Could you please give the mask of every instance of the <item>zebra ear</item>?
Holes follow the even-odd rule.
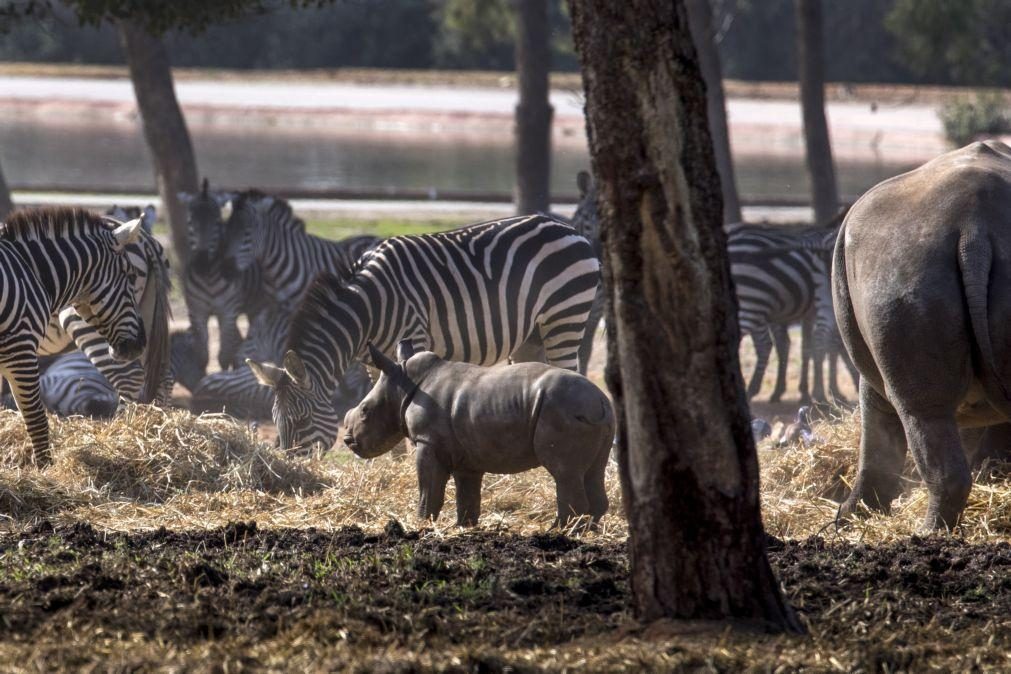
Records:
[[[389,376],[394,376],[398,369],[396,364],[370,342],[368,345],[369,354],[373,363],[380,371]]]
[[[128,245],[135,243],[139,240],[142,230],[142,224],[143,218],[137,218],[116,227],[113,232],[116,242],[116,250],[121,251]]]
[[[265,364],[258,363],[250,359],[246,359],[245,363],[249,366],[258,382],[263,385],[275,389],[286,374],[284,370],[273,365],[264,363]]]
[[[584,198],[591,189],[592,187],[592,178],[587,171],[579,171],[576,178],[577,185],[580,195],[580,199]]]
[[[297,385],[303,388],[309,388],[310,382],[302,359],[294,350],[290,350],[284,355],[283,364],[284,370],[293,381]]]
[[[397,348],[397,362],[406,362],[415,352],[413,342],[408,339],[399,341]]]

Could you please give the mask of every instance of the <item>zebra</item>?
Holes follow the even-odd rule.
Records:
[[[260,265],[266,292],[274,302],[283,304],[297,302],[314,277],[321,272],[331,272],[342,278],[349,278],[357,260],[381,241],[376,236],[362,235],[334,241],[306,233],[304,222],[295,216],[291,205],[283,198],[266,195],[254,189],[240,194],[234,199],[227,244],[226,265],[234,274],[241,274],[255,265]]]
[[[263,285],[258,266],[252,265],[239,276],[226,277],[221,263],[226,241],[229,237],[227,223],[235,193],[211,191],[206,177],[197,194],[180,193],[179,197],[187,206],[187,238],[190,254],[184,277],[184,293],[192,334],[193,357],[201,375],[206,371],[209,358],[209,342],[208,323],[211,316],[216,318],[220,334],[218,362],[223,371],[236,366],[236,355],[243,339],[238,323],[239,316],[245,314],[250,318],[258,311]]]
[[[126,246],[137,241],[142,230],[140,219],[117,225],[82,209],[47,208],[15,212],[0,228],[0,345],[0,372],[10,385],[32,443],[33,460],[41,465],[51,463],[48,421],[40,396],[38,351],[51,317],[64,307],[73,306],[111,345],[113,357],[124,360],[140,357],[146,344],[143,319],[134,297],[135,271],[124,251]]]
[[[829,355],[831,392],[838,401],[844,399],[838,388],[835,357],[840,355],[852,374],[856,373],[846,353],[839,349],[828,283],[828,253],[834,244],[835,236],[844,215],[845,210],[825,226],[783,226],[732,224],[726,227],[732,274],[736,286],[741,337],[751,334],[759,360],[747,390],[752,398],[760,387],[773,345],[776,349],[779,367],[776,385],[771,400],[777,401],[785,391],[790,340],[787,327],[794,322],[801,322],[806,336],[802,343],[801,399],[808,400],[808,363],[814,359],[814,391],[816,399],[825,399],[820,364],[824,355]],[[577,175],[579,202],[572,220],[573,227],[594,244],[598,256],[602,254],[599,230],[600,221],[596,185],[589,172],[581,171]],[[602,312],[602,303],[595,303],[588,325],[588,337],[593,332]],[[588,360],[592,350],[592,339],[586,339],[581,353]]]
[[[119,394],[101,374],[82,352],[71,352],[52,358],[47,367],[40,358],[43,371],[39,381],[42,402],[46,409],[62,417],[83,416],[95,418],[110,418],[115,415],[119,404]],[[3,397],[3,407],[7,409],[16,409],[13,397],[8,394]]]
[[[391,355],[398,341],[409,338],[417,347],[432,350],[443,358],[485,365],[503,361],[535,332],[541,337],[548,363],[576,371],[578,364],[578,350],[599,281],[599,263],[588,241],[567,225],[544,215],[528,215],[481,223],[443,233],[389,238],[370,252],[347,282],[332,274],[320,274],[310,286],[292,320],[282,367],[247,360],[258,380],[275,390],[273,414],[282,448],[334,445],[340,419],[330,403],[338,382],[352,361],[361,359],[369,343]]]
[[[838,348],[838,332],[835,321],[830,288],[830,253],[845,211],[826,226],[785,226],[734,224],[728,226],[728,254],[738,302],[738,319],[741,338],[750,334],[756,349],[756,366],[748,386],[748,397],[753,397],[760,388],[770,353],[775,345],[779,362],[777,381],[771,400],[777,401],[784,391],[789,344],[788,325],[799,321],[803,325],[802,368],[800,380],[801,400],[810,401],[808,386],[808,363],[813,362],[813,397],[816,402],[826,400],[821,367],[825,355],[830,359],[830,390],[837,401],[845,400],[838,388],[835,360],[840,355],[852,374],[854,370],[848,356]]]
[[[170,313],[168,294],[171,288],[168,259],[162,246],[152,234],[151,229],[156,213],[152,205],[142,211],[136,208],[124,209],[114,207],[106,213],[116,220],[133,215],[140,220],[142,230],[137,241],[125,247],[125,253],[136,275],[135,300],[142,311],[148,342],[142,360],[120,362],[113,358],[108,344],[98,331],[80,316],[74,307],[67,307],[51,320],[39,349],[40,355],[55,355],[75,346],[84,354],[111,385],[127,400],[165,404],[170,398],[173,382],[169,359],[167,336]]]

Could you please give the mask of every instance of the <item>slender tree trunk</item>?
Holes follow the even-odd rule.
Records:
[[[759,502],[758,466],[737,354],[738,328],[724,232],[720,189],[707,122],[705,89],[690,35],[684,0],[570,0],[575,42],[582,64],[591,154],[600,197],[608,330],[607,380],[618,416],[618,457],[629,536],[632,593],[638,617],[646,621],[665,617],[754,619],[795,631],[801,626],[783,598],[767,558]]]
[[[692,34],[706,87],[707,99],[707,114],[721,186],[723,201],[723,222],[728,223],[742,222],[741,208],[736,183],[730,143],[720,60],[714,37],[710,0],[687,0],[687,6]]]
[[[178,198],[179,191],[197,192],[198,175],[192,144],[184,118],[176,97],[168,54],[161,39],[152,35],[139,25],[124,19],[119,25],[121,38],[128,63],[146,140],[155,164],[159,194],[171,228],[173,245],[180,267],[184,267],[187,254],[186,222],[187,218],[186,207]]]
[[[14,207],[11,195],[9,190],[1,166],[0,168],[0,221],[4,218],[12,211]]]
[[[549,102],[550,40],[548,20],[547,0],[514,0],[517,13],[517,34],[515,54],[519,91],[519,101],[515,113],[517,157],[516,203],[518,212],[522,214],[548,210],[550,205],[550,177],[551,129],[553,110]]]
[[[824,224],[830,221],[836,213],[839,203],[831,146],[825,113],[824,92],[823,22],[821,0],[796,0],[797,56],[801,101],[808,168],[810,172],[815,224]]]

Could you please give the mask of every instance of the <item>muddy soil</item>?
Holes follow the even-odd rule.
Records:
[[[447,535],[407,530],[392,521],[381,534],[367,534],[355,527],[329,532],[310,530],[260,530],[252,522],[204,532],[101,533],[84,524],[56,531],[44,524],[28,535],[0,537],[0,666],[7,670],[97,666],[116,669],[159,668],[169,663],[194,669],[258,667],[304,669],[511,671],[561,670],[576,663],[589,670],[700,668],[721,671],[807,667],[882,671],[1008,667],[1011,650],[1011,544],[968,545],[951,538],[918,538],[875,548],[810,539],[802,542],[772,542],[771,557],[790,598],[812,632],[805,638],[704,630],[685,637],[676,629],[657,636],[635,624],[628,612],[627,561],[623,545],[546,534],[526,537],[486,531]]]

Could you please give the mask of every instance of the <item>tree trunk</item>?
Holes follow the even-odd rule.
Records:
[[[582,65],[591,154],[600,197],[608,337],[607,379],[618,417],[618,457],[629,536],[632,596],[639,619],[680,618],[720,619],[729,617],[760,620],[785,629],[802,629],[789,606],[784,601],[767,558],[759,501],[758,467],[737,353],[738,329],[724,233],[720,189],[707,122],[705,89],[690,35],[684,0],[570,0],[575,43]]]
[[[830,221],[837,212],[839,202],[829,134],[825,115],[824,88],[823,23],[821,0],[796,0],[797,60],[808,168],[810,174],[815,224],[824,224]]]
[[[0,168],[0,220],[6,217],[14,208],[13,202],[1,166]]]
[[[552,108],[549,102],[550,40],[547,5],[547,0],[514,0],[517,13],[517,33],[515,53],[519,92],[519,102],[515,111],[517,163],[516,202],[518,213],[523,214],[550,210],[550,168]]]
[[[720,181],[723,200],[723,222],[728,223],[742,222],[742,216],[736,183],[729,136],[721,67],[712,24],[712,10],[709,0],[688,0],[686,4],[690,21],[692,36],[695,44],[701,70],[706,85],[707,103],[707,114]]]
[[[128,63],[146,140],[155,164],[159,194],[171,228],[173,247],[182,273],[188,252],[186,233],[186,206],[177,198],[180,191],[196,192],[198,187],[198,174],[192,145],[186,124],[175,94],[172,74],[167,52],[161,39],[152,35],[136,23],[124,19],[119,25],[121,38]]]

